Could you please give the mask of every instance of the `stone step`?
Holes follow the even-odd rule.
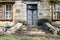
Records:
[[[39,27],[36,25],[27,25],[27,27]]]
[[[40,30],[36,27],[25,27],[21,29],[24,30],[31,31],[35,31],[38,30],[36,31]]]
[[[22,32],[25,33],[29,34],[31,31],[31,35],[33,33],[39,34],[40,32],[41,34],[44,33],[46,33],[40,29],[31,27],[26,28],[28,27],[26,27],[22,29]]]
[[[24,24],[20,23],[18,23],[16,24],[7,30],[6,33],[8,35],[15,33],[15,31],[16,31],[20,28],[22,28],[20,27]]]
[[[28,31],[38,31],[38,29],[36,28],[27,28]]]
[[[32,27],[28,26],[23,27],[21,30],[23,30],[18,32],[20,33],[17,32],[19,35],[22,31],[22,34],[33,35],[43,35],[48,34],[46,32],[41,29],[41,28],[37,26],[32,26],[34,27],[30,26]]]
[[[45,35],[46,33],[45,32],[37,31],[29,31],[24,34],[31,35]]]

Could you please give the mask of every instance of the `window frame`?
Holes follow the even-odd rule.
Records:
[[[56,7],[55,6],[58,5],[60,6],[60,4],[56,4],[54,5],[53,9],[52,20],[55,21],[60,21],[60,19],[57,18],[57,14],[55,13],[60,13],[60,10],[57,11]],[[56,17],[56,19],[54,19],[54,18],[54,13]]]
[[[10,17],[8,16],[8,18],[6,18],[6,12],[8,12],[8,15],[9,15],[9,12],[11,12],[11,14],[12,14],[12,5],[11,4],[7,4],[5,5],[5,20],[12,20],[13,18],[11,17],[12,19],[8,19]],[[6,10],[6,5],[11,5],[11,11],[8,11]],[[12,16],[12,15],[11,16]]]
[[[3,6],[4,5],[0,4],[2,7],[1,8],[1,12],[0,10],[2,17],[3,15],[3,7],[2,9]],[[2,19],[3,18],[0,19],[1,21]]]
[[[2,5],[2,19],[0,19],[0,21],[13,21],[13,4],[9,4],[7,5],[11,5],[11,7],[12,19],[5,19],[5,15],[6,11],[5,13],[6,9],[6,6],[7,4],[0,4],[1,5]]]

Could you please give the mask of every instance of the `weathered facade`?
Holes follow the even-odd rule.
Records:
[[[47,14],[46,15],[41,13],[47,13],[46,10],[45,11],[46,6],[46,2],[45,1],[35,0],[31,1],[33,0],[6,0],[8,1],[4,0],[0,0],[0,1],[1,6],[0,4],[1,8],[0,23],[0,26],[4,26],[9,25],[11,26],[15,24],[15,21],[22,20],[26,21],[28,23],[32,24],[36,24],[38,20],[39,19],[43,17],[42,15],[45,15],[46,17]],[[30,5],[32,8],[29,8]],[[45,4],[45,5],[44,6],[44,4]],[[2,16],[1,17],[1,15],[2,15]],[[40,16],[41,16],[41,17],[40,18]]]
[[[57,25],[59,25],[60,23],[60,0],[55,1],[57,2],[53,1],[51,1],[49,7],[50,5],[50,14],[51,16],[50,17],[52,24]]]
[[[11,26],[14,25],[16,21],[21,20],[25,21],[29,24],[35,24],[33,25],[37,24],[38,20],[43,18],[46,19],[50,19],[48,20],[52,21],[53,24],[60,24],[60,22],[56,20],[57,21],[53,21],[52,18],[53,18],[52,15],[53,15],[51,5],[49,5],[46,1],[46,0],[41,1],[43,0],[0,0],[0,26],[9,26],[7,25]]]

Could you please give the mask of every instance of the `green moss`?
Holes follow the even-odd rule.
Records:
[[[20,37],[12,36],[8,36],[0,37],[0,40],[60,40],[60,34],[59,36],[55,38],[56,37],[40,37],[42,36],[38,37]]]
[[[24,37],[26,38],[22,38],[19,40],[34,40],[32,38],[28,38]]]
[[[4,37],[0,37],[0,40],[19,40],[19,38],[11,36],[11,37],[6,36]]]

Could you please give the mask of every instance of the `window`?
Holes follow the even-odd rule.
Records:
[[[12,5],[6,5],[5,15],[5,19],[10,20],[12,19]]]
[[[29,9],[37,9],[37,5],[35,4],[28,4],[27,7]]]
[[[56,3],[55,8],[56,11],[60,11],[60,5],[57,5]]]
[[[6,5],[3,4],[1,5],[0,6],[0,20],[2,20],[9,21],[13,19],[13,16],[12,13],[13,15],[12,10],[12,5],[10,4],[4,4]]]
[[[0,21],[2,18],[2,5],[0,5]]]
[[[60,5],[58,4],[56,4],[54,8],[53,16],[53,20],[60,20]]]

